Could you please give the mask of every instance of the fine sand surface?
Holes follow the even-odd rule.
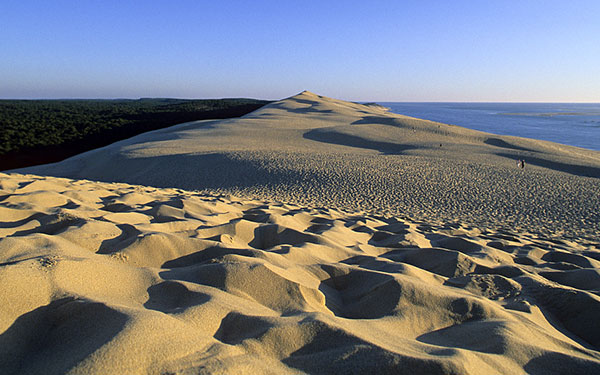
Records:
[[[0,175],[0,362],[3,374],[57,374],[61,373],[128,374],[386,373],[393,374],[579,374],[600,372],[600,249],[599,245],[513,232],[457,225],[435,226],[425,222],[378,217],[323,208],[213,196],[179,190],[20,175]]]
[[[369,373],[388,374],[600,374],[600,153],[548,142],[502,136],[387,113],[381,108],[334,100],[305,92],[237,119],[188,123],[148,133],[51,165],[35,167],[0,176],[0,374],[145,374]],[[516,168],[516,159],[526,159],[526,169]]]

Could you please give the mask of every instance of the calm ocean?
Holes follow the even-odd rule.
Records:
[[[501,135],[510,135],[544,140],[596,150],[600,150],[600,103],[591,104],[531,103],[415,103],[393,102],[379,102],[385,106],[391,108],[391,112],[424,119],[441,122]]]

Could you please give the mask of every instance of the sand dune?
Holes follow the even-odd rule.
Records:
[[[0,175],[0,253],[1,311],[0,360],[4,373],[219,373],[425,373],[430,374],[591,373],[600,371],[600,327],[597,317],[600,312],[600,244],[578,243],[525,233],[485,230],[465,225],[432,225],[425,222],[316,208],[167,189],[23,175]]]
[[[579,374],[600,372],[600,253],[599,227],[600,157],[597,152],[515,137],[503,137],[387,113],[381,108],[340,101],[305,92],[238,119],[189,123],[141,135],[58,163],[0,175],[0,369],[7,374],[141,374],[371,373],[408,374]],[[515,158],[528,161],[524,171],[515,167]]]
[[[380,108],[341,101],[305,92],[293,97],[273,103],[239,119],[192,122],[148,133],[77,156],[60,163],[24,169],[18,172],[111,182],[123,182],[159,187],[173,187],[318,206],[333,207],[445,222],[453,221],[478,225],[497,225],[550,234],[560,230],[571,235],[596,236],[600,219],[600,153],[593,151],[542,141],[484,133],[459,127],[392,114]],[[523,171],[516,168],[517,159],[525,159],[527,167]]]

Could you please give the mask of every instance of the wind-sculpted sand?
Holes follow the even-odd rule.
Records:
[[[253,374],[322,373],[433,374],[569,374],[600,373],[600,218],[600,153],[546,142],[493,135],[388,113],[381,108],[339,101],[305,92],[238,119],[189,123],[145,134],[54,164],[0,175],[0,370],[7,374]],[[516,168],[516,159],[526,159],[525,169]]]
[[[581,243],[525,233],[484,229],[463,225],[432,225],[425,222],[279,203],[214,196],[179,190],[20,175],[0,175],[0,284],[0,361],[4,374],[96,373],[100,374],[285,373],[502,374],[595,373],[600,371],[600,297],[600,244]]]

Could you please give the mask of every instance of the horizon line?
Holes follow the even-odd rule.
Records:
[[[246,99],[272,101],[277,101],[287,99],[288,97],[277,99],[266,99],[262,98],[238,96],[224,97],[199,97],[195,98],[189,97],[147,96],[149,97],[71,97],[49,98],[40,97],[36,98],[0,98],[0,101],[21,100],[29,100],[33,101],[38,100],[112,100],[131,100],[154,99],[196,100],[210,100],[233,99]],[[463,100],[459,101],[445,100],[360,100],[339,99],[352,102],[363,103],[425,103],[456,104],[461,103],[502,104],[600,104],[600,101],[512,101],[469,101]]]

